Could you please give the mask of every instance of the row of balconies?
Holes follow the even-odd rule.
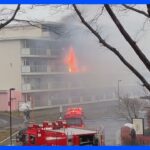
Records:
[[[48,73],[55,72],[63,72],[66,70],[60,67],[52,67],[45,65],[25,65],[27,66],[22,66],[22,73],[27,73],[40,72],[44,72]]]
[[[39,90],[47,90],[62,89],[63,88],[64,89],[79,88],[80,88],[84,85],[78,84],[80,85],[75,84],[77,85],[69,83],[68,84],[66,83],[67,84],[63,83],[58,83],[60,84],[56,83],[49,83],[45,84],[47,83],[32,84],[28,83],[24,83],[23,85],[22,83],[22,91],[26,91]]]
[[[59,56],[55,54],[55,55],[51,53],[53,52],[49,49],[45,49],[45,50],[41,48],[24,48],[22,49],[21,50],[21,54],[22,58],[24,56],[28,57],[26,56],[39,56],[43,57],[41,56],[50,57],[54,57]]]

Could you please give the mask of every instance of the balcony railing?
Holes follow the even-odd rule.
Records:
[[[47,72],[47,66],[45,65],[32,65],[34,66],[30,66],[31,72]]]
[[[22,90],[25,91],[31,90],[31,85],[29,84],[22,84]]]
[[[22,66],[22,73],[41,73],[39,72],[46,73],[61,72],[65,72],[65,71],[63,67],[52,67],[45,65],[25,65],[27,66]]]
[[[51,51],[50,49],[34,48],[23,48],[21,51],[22,56],[32,56],[30,55],[35,56],[52,56]]]
[[[22,73],[29,73],[32,72],[30,73],[35,72],[48,72],[48,69],[46,65],[33,65],[29,66],[22,66]]]
[[[22,84],[22,90],[25,91],[35,90],[39,90],[48,89],[48,86],[45,84],[46,85],[42,84],[35,84],[37,85],[33,84]]]
[[[33,55],[46,55],[51,56],[51,51],[49,50],[45,50],[39,49],[35,48],[37,49],[33,48],[30,48],[30,54]]]
[[[60,83],[61,82],[57,83],[56,82],[52,83],[38,83],[37,81],[37,84],[22,84],[22,90],[24,91],[39,90],[53,90],[57,89],[55,90],[59,89],[57,90],[62,89],[66,89],[77,88],[81,88],[80,84],[79,86],[71,86],[71,85],[67,83],[62,83],[64,82]]]

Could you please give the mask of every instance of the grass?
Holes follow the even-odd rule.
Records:
[[[10,130],[8,129],[4,130],[1,130],[0,133],[0,141],[4,140],[5,139],[10,136]],[[12,129],[12,134],[16,132],[18,129]],[[4,143],[0,144],[0,145],[4,145],[2,144]],[[6,141],[6,143],[7,143],[7,142]]]
[[[0,142],[1,141],[8,137],[10,133],[9,130],[2,130],[4,131],[0,131],[0,136],[1,134],[0,138]]]

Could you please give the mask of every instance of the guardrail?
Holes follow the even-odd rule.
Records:
[[[77,105],[88,104],[102,102],[115,101],[119,100],[116,98],[112,98],[110,99],[106,99],[91,101],[87,101],[75,103],[69,104],[63,104],[55,105],[47,106],[39,107],[35,107],[31,110],[37,110],[49,108],[58,108],[68,106],[73,106]]]

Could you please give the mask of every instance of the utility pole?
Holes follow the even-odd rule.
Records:
[[[12,113],[10,112],[12,112],[11,108],[12,104],[11,102],[12,98],[12,91],[16,90],[14,89],[16,88],[10,88],[9,91],[9,99],[10,113],[10,145],[12,145]]]
[[[119,111],[121,109],[121,105],[120,94],[120,82],[123,80],[118,80],[118,99]]]
[[[123,80],[118,80],[118,100],[120,100],[120,82]]]

